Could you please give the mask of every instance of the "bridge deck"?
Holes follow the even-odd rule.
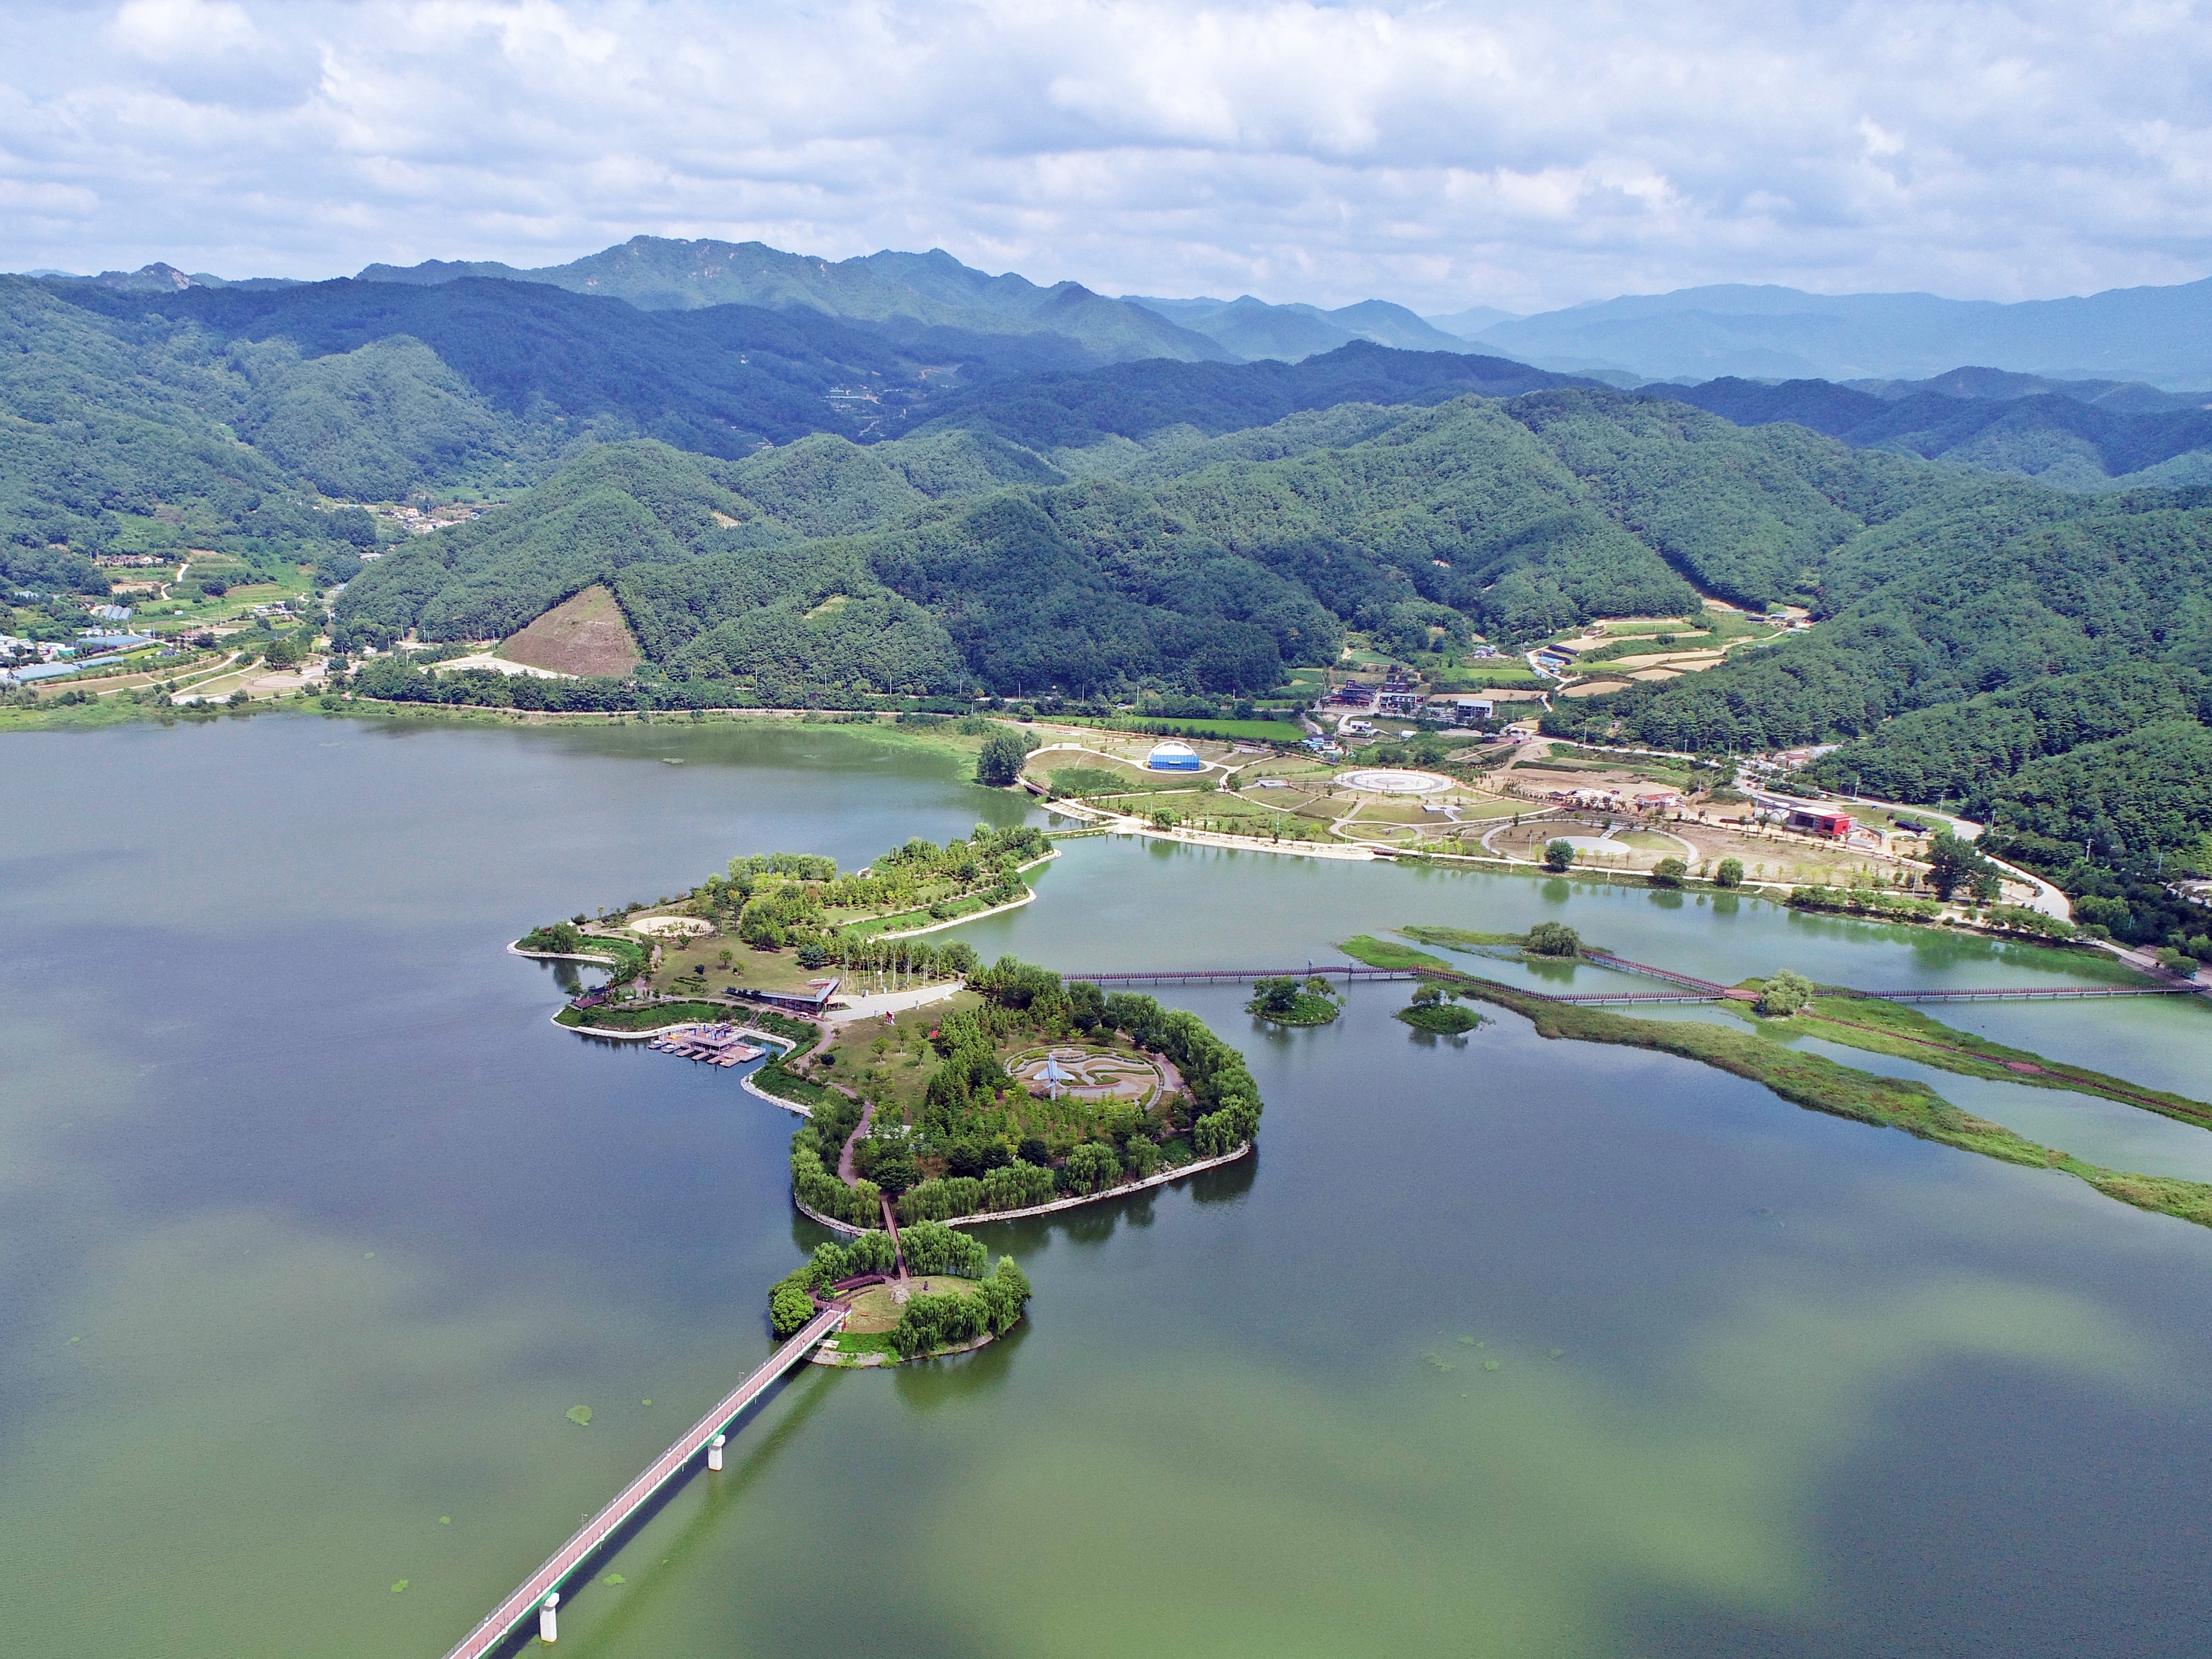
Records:
[[[1234,969],[1170,969],[1066,973],[1064,978],[1109,986],[1142,983],[1235,983],[1265,978],[1325,976],[1352,981],[1407,981],[1423,977],[1419,970],[1331,964],[1303,967]],[[1881,999],[1906,1003],[2087,1000],[2100,998],[2190,994],[2202,988],[2186,984],[2172,986],[1931,988],[1892,991],[1862,991],[1844,988],[1822,988],[1823,994]],[[1661,981],[1681,988],[1669,993],[1622,992],[1558,994],[1528,989],[1528,994],[1562,1003],[1689,1003],[1756,1000],[1756,993],[1603,953],[1589,953],[1584,959],[1595,966]]]
[[[448,1653],[447,1659],[481,1659],[498,1647],[514,1629],[714,1437],[780,1376],[803,1361],[814,1346],[841,1326],[849,1316],[849,1308],[834,1307],[821,1313],[713,1408],[590,1520]]]
[[[1413,970],[1336,964],[1310,964],[1301,967],[1124,970],[1104,972],[1066,972],[1061,976],[1068,981],[1085,981],[1103,985],[1139,983],[1193,982],[1239,982],[1267,978],[1337,977],[1350,981],[1407,980],[1419,976]]]

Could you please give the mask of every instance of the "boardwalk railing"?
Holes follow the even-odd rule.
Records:
[[[1407,981],[1423,977],[1422,970],[1334,964],[1258,969],[1177,969],[1066,973],[1063,978],[1108,986],[1181,983],[1237,983],[1264,978],[1326,976],[1352,981]],[[1585,952],[1581,959],[1591,965],[1657,980],[1682,988],[1674,992],[1549,993],[1530,989],[1528,994],[1558,1002],[1575,1004],[1679,1003],[1756,1000],[1757,993],[1601,952]],[[2070,1000],[2117,997],[2191,994],[2203,988],[2179,983],[2172,986],[1933,988],[1893,991],[1862,991],[1847,988],[1821,987],[1823,994],[1881,999],[1904,1003],[1966,1002],[2007,1000]]]
[[[1823,988],[1825,994],[1850,998],[1881,999],[1900,1003],[1966,1002],[2021,1000],[2066,1000],[2119,997],[2182,995],[2197,994],[2203,988],[2185,984],[2165,986],[2107,987],[2008,988],[1865,991],[1840,988]]]
[[[1756,994],[1672,970],[1644,964],[1604,952],[1586,952],[1583,958],[1596,966],[1665,981],[1705,994],[1708,998],[1735,1000],[1752,1000]]]
[[[659,1490],[777,1379],[805,1360],[817,1345],[844,1324],[850,1309],[835,1306],[822,1312],[719,1403],[590,1520],[448,1653],[447,1659],[483,1659]]]
[[[1085,981],[1099,984],[1242,982],[1265,978],[1304,978],[1316,976],[1341,978],[1346,981],[1403,981],[1420,977],[1414,970],[1335,964],[1310,964],[1306,966],[1248,969],[1160,969],[1103,972],[1066,972],[1061,977],[1069,981]]]

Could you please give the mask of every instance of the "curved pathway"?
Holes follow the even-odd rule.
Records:
[[[868,1134],[876,1103],[866,1101],[860,1121],[841,1150],[837,1171],[840,1180],[849,1188],[857,1179],[854,1165],[854,1149],[858,1142]]]

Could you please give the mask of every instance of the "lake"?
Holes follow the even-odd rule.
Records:
[[[1236,988],[1163,988],[1248,1053],[1267,1105],[1257,1159],[1138,1200],[981,1232],[1035,1281],[1031,1319],[980,1354],[886,1375],[805,1370],[563,1606],[563,1652],[1332,1656],[1413,1647],[1501,1656],[2154,1655],[2192,1649],[2212,1607],[2199,1568],[2212,1340],[2212,1234],[2109,1201],[2080,1183],[1796,1109],[1756,1085],[1664,1054],[1544,1041],[1510,1013],[1455,1041],[1409,1032],[1389,984],[1357,987],[1340,1022],[1286,1035],[1252,1022]],[[787,1204],[788,1118],[717,1072],[554,1029],[559,974],[501,949],[528,927],[578,909],[681,890],[739,852],[820,850],[853,868],[896,842],[1023,819],[1022,801],[966,783],[944,755],[823,726],[491,730],[292,716],[15,738],[0,862],[0,1628],[19,1653],[436,1656],[770,1347],[764,1292],[819,1237]],[[1783,966],[1863,988],[2089,981],[2110,972],[2062,953],[1793,915],[1762,902],[1091,838],[1070,842],[1028,907],[948,935],[1065,969],[1324,963],[1347,934],[1419,921],[1501,932],[1555,918],[1624,954],[1728,981]],[[2211,1010],[2148,1000],[1930,1011],[2051,1055],[2201,1095]],[[2068,1127],[2184,1167],[2203,1133],[2057,1092],[2006,1089],[1837,1048],[2088,1157]]]

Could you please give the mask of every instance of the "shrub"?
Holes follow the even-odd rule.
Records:
[[[1809,981],[1790,970],[1779,970],[1765,982],[1758,1004],[1759,1013],[1771,1017],[1789,1017],[1810,1003],[1815,988]]]
[[[1523,948],[1532,954],[1548,957],[1570,957],[1579,955],[1583,947],[1577,932],[1565,924],[1547,921],[1537,924],[1523,939]]]

